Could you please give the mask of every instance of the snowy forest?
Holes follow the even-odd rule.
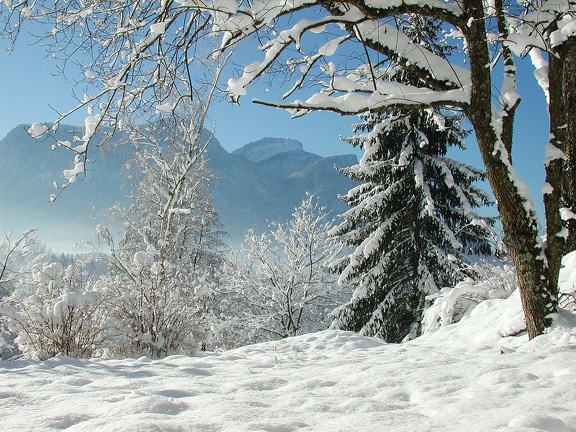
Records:
[[[540,335],[550,324],[549,316],[565,301],[557,289],[562,257],[572,249],[573,202],[572,121],[572,5],[568,2],[486,3],[479,0],[432,2],[253,3],[176,1],[107,3],[95,0],[79,2],[2,2],[3,36],[15,42],[24,29],[33,28],[49,54],[70,64],[84,77],[86,93],[52,124],[31,124],[28,133],[33,137],[51,136],[72,112],[86,110],[84,134],[69,141],[54,140],[53,147],[71,150],[72,163],[55,182],[54,201],[81,176],[87,176],[91,149],[118,133],[139,150],[129,169],[139,182],[128,206],[115,206],[110,213],[125,228],[119,235],[98,224],[90,256],[70,257],[71,265],[51,261],[33,249],[33,233],[6,238],[2,247],[3,328],[25,354],[45,359],[58,353],[88,357],[98,352],[128,355],[141,351],[155,357],[290,336],[331,326],[397,342],[421,335],[425,313],[442,290],[467,278],[479,279],[488,271],[477,257],[496,257],[514,268],[530,339]],[[360,184],[341,197],[350,209],[331,222],[311,196],[304,197],[289,223],[272,223],[269,233],[247,232],[241,250],[227,254],[222,241],[223,230],[207,187],[212,178],[203,155],[210,142],[203,129],[211,101],[223,91],[236,103],[258,78],[287,88],[283,101],[254,101],[286,110],[295,118],[319,109],[360,117],[347,142],[364,152],[358,165],[338,169]],[[542,233],[530,192],[515,172],[511,157],[515,108],[520,104],[515,63],[529,57],[549,106],[551,141],[546,144],[545,229]],[[465,148],[467,135],[473,134],[484,162],[483,171],[446,156],[450,147]],[[241,45],[260,49],[263,58],[237,70],[236,50]],[[497,203],[498,217],[483,217],[482,209]],[[476,184],[488,179],[495,201]]]
[[[530,1],[523,6],[467,0],[463,2],[354,3],[270,3],[123,2],[113,7],[106,2],[3,3],[4,36],[16,42],[22,29],[36,27],[48,52],[77,66],[85,78],[86,94],[52,124],[31,124],[28,133],[33,137],[50,136],[72,111],[87,110],[84,133],[71,141],[54,141],[53,147],[70,149],[73,162],[55,182],[54,201],[80,176],[86,176],[92,146],[105,146],[108,138],[120,133],[138,149],[129,169],[139,182],[131,196],[131,205],[117,205],[109,211],[124,228],[120,235],[98,224],[90,254],[53,262],[35,250],[32,231],[15,238],[8,234],[2,246],[3,331],[25,355],[44,359],[60,353],[74,356],[147,354],[156,357],[202,349],[228,347],[332,327],[399,342],[421,335],[424,316],[441,291],[465,279],[479,280],[494,270],[487,257],[515,270],[530,339],[551,325],[548,316],[567,300],[557,291],[561,257],[571,250],[572,187],[571,4]],[[207,111],[227,78],[226,92],[236,103],[255,79],[281,80],[290,86],[283,98],[308,97],[290,102],[254,101],[288,110],[294,118],[318,109],[359,116],[359,122],[346,140],[365,153],[358,165],[338,169],[360,184],[341,198],[350,209],[332,221],[310,194],[305,197],[288,223],[272,223],[267,233],[247,232],[241,250],[227,253],[222,237],[226,233],[213,207],[208,185],[213,179],[203,154],[211,142],[204,129]],[[546,146],[544,198],[547,232],[540,231],[532,196],[515,173],[511,158],[515,109],[519,103],[514,62],[531,58],[535,75],[549,103],[551,140]],[[465,148],[468,134],[473,133],[484,161],[483,171],[446,156],[450,147]],[[238,45],[256,40],[268,40],[258,47],[265,57],[235,72],[231,65]],[[487,178],[498,206],[498,217],[481,216],[484,208],[495,204],[491,196],[476,185]],[[346,67],[336,65],[335,59],[347,59]]]
[[[0,343],[5,375],[42,360],[49,368],[112,364],[140,368],[155,360],[159,370],[174,362],[202,376],[230,361],[228,377],[237,381],[248,370],[256,380],[235,392],[287,390],[289,378],[276,370],[259,383],[257,370],[278,367],[293,373],[300,354],[307,386],[294,397],[306,401],[305,391],[323,395],[324,387],[344,385],[344,374],[315,379],[310,364],[329,364],[356,380],[370,381],[363,371],[378,367],[390,380],[402,364],[391,365],[387,355],[414,364],[417,392],[406,390],[411,377],[400,371],[399,385],[384,381],[364,396],[365,406],[351,383],[342,388],[372,415],[393,404],[405,416],[422,416],[399,423],[370,416],[359,430],[373,430],[386,423],[391,430],[575,430],[576,394],[567,378],[576,372],[576,273],[572,274],[576,241],[576,141],[576,5],[569,0],[515,1],[454,0],[238,1],[233,0],[11,1],[0,1],[0,33],[15,45],[24,32],[31,32],[63,69],[79,72],[85,92],[67,112],[58,114],[51,124],[33,123],[27,130],[31,137],[51,140],[53,148],[69,151],[70,160],[49,199],[56,201],[90,172],[93,153],[118,137],[136,149],[127,171],[136,185],[127,202],[108,209],[121,231],[99,223],[83,254],[55,256],[37,242],[33,228],[21,235],[6,234],[0,245]],[[340,215],[329,214],[312,191],[303,197],[289,221],[271,221],[267,231],[247,230],[239,248],[229,249],[224,242],[226,229],[214,207],[209,185],[216,180],[207,163],[206,152],[214,135],[206,121],[212,102],[223,95],[240,104],[261,81],[284,91],[280,100],[255,99],[251,102],[282,110],[295,119],[317,110],[355,117],[356,123],[344,141],[363,153],[356,165],[334,168],[358,184],[340,197],[348,209]],[[545,98],[550,118],[537,120],[551,133],[542,166],[545,177],[541,197],[535,197],[517,174],[511,153],[515,145],[516,111],[522,101],[517,89],[520,79],[536,80]],[[321,413],[329,413],[333,402],[315,403],[310,420],[291,417],[295,409],[285,394],[276,402],[291,424],[241,422],[242,427],[218,413],[210,427],[197,423],[191,430],[338,430]],[[182,389],[156,390],[155,397],[170,395],[170,402],[161,402],[130,384],[150,414],[192,413]],[[103,414],[70,415],[52,423],[54,428],[99,429]],[[84,133],[67,142],[56,139],[58,128],[77,112],[84,112]],[[462,400],[484,398],[474,409],[493,414],[469,428],[457,416],[474,421]],[[539,380],[520,407],[513,404],[519,390],[498,385]],[[455,158],[473,143],[479,150],[484,166],[475,167]],[[539,393],[554,389],[565,396],[550,395],[541,411],[526,412]],[[147,431],[188,424],[144,417]],[[492,374],[493,382],[476,374],[467,379],[468,361]],[[451,379],[427,365],[448,363],[456,362]],[[444,404],[462,404],[450,414],[451,424],[441,423]],[[498,375],[494,352],[509,364],[509,375]],[[491,397],[510,409],[504,415],[485,403]],[[340,426],[350,431],[362,416],[357,412]],[[530,63],[531,76],[517,74],[517,65]],[[429,397],[438,403],[425,411],[411,411],[413,406],[425,407]],[[544,201],[544,221],[539,221],[535,201]],[[494,395],[477,390],[492,385],[503,391]],[[43,379],[30,370],[21,382]],[[337,405],[333,412],[343,415],[353,408]],[[449,379],[462,380],[458,387],[444,388]],[[358,349],[361,371],[351,368]],[[21,418],[12,416],[9,425],[18,430]],[[234,360],[251,358],[242,371]],[[0,398],[18,398],[10,392],[0,393]],[[76,370],[77,380],[92,380]],[[234,404],[235,417],[243,410]]]

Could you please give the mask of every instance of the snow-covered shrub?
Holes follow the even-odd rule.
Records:
[[[17,335],[11,331],[7,324],[7,317],[0,315],[0,360],[6,360],[14,358],[19,355],[19,350],[17,345],[14,341]]]
[[[238,251],[230,252],[221,269],[221,280],[214,288],[214,295],[218,301],[213,304],[212,338],[209,345],[210,350],[215,351],[227,350],[244,346],[267,339],[261,337],[261,328],[254,325],[254,320],[251,303],[242,291],[239,263],[242,259]]]
[[[341,290],[336,282],[337,277],[328,270],[326,266],[340,247],[328,234],[332,223],[313,195],[308,194],[295,210],[291,220],[285,223],[271,223],[271,233],[258,234],[253,230],[247,231],[239,253],[231,261],[227,277],[232,295],[237,299],[233,304],[232,316],[240,318],[231,321],[235,327],[227,330],[241,334],[240,339],[254,341],[283,338],[328,328],[329,322],[328,315],[342,299],[338,297]]]
[[[116,254],[115,261],[112,265],[111,275],[100,280],[107,295],[106,305],[110,312],[109,342],[107,346],[107,354],[118,356],[146,355],[158,358],[173,354],[195,355],[209,339],[211,325],[209,318],[210,314],[205,307],[212,291],[211,282],[206,274],[190,272],[188,267],[180,267],[165,261],[160,263],[151,252],[138,251],[130,261],[123,253]]]
[[[468,266],[467,273],[475,275],[474,279],[469,277],[460,282],[456,286],[443,288],[440,293],[429,297],[429,301],[434,301],[425,312],[422,324],[423,333],[432,332],[443,326],[458,322],[465,316],[478,304],[484,300],[509,297],[517,287],[516,270],[508,264],[498,265],[484,261]]]
[[[15,239],[10,231],[6,233],[0,244],[0,300],[8,296],[14,291],[15,287],[22,275],[24,266],[39,254],[38,250],[42,247],[37,243],[34,229],[30,229]],[[19,354],[18,347],[14,341],[17,335],[10,329],[7,323],[7,317],[2,315],[0,310],[0,360],[11,358]]]
[[[82,265],[71,265],[65,268],[58,262],[47,263],[41,256],[29,264],[26,277],[19,281],[16,288],[11,295],[4,299],[0,312],[6,316],[8,328],[18,335],[15,341],[25,356],[42,360],[61,354],[73,357],[92,357],[103,344],[103,328],[106,312],[102,307],[103,299],[102,294],[95,289],[95,279],[84,273]]]
[[[6,233],[0,244],[0,298],[12,292],[14,283],[21,273],[21,269],[31,258],[35,256],[35,250],[37,245],[35,233],[35,230],[29,229],[18,238],[14,239],[11,232]]]

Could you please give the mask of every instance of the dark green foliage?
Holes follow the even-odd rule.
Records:
[[[334,326],[395,342],[417,335],[427,296],[436,293],[443,287],[455,284],[462,276],[461,268],[467,254],[491,254],[491,247],[488,239],[494,219],[479,216],[473,209],[492,203],[488,195],[473,184],[486,176],[479,170],[446,157],[449,146],[464,148],[465,132],[461,126],[461,116],[438,108],[418,111],[397,111],[385,113],[369,113],[362,116],[363,123],[355,127],[356,136],[346,140],[365,151],[359,164],[340,171],[345,175],[362,183],[342,198],[352,208],[343,215],[343,222],[333,231],[353,252],[332,264],[333,268],[341,273],[340,279],[355,284],[356,290],[352,299],[334,312]],[[394,80],[405,83],[418,80],[413,74],[399,70],[390,72]],[[430,23],[418,22],[420,26],[431,25],[427,38],[419,36],[419,40],[432,40],[430,33],[439,30]]]

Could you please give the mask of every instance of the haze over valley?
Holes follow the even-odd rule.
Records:
[[[19,125],[0,141],[0,147],[3,157],[0,161],[0,198],[3,203],[0,213],[0,228],[13,231],[16,235],[29,228],[37,228],[39,239],[56,252],[72,252],[75,243],[92,238],[96,223],[112,224],[106,215],[108,208],[116,203],[125,203],[133,187],[134,177],[126,169],[135,148],[120,136],[106,146],[93,147],[87,176],[64,190],[55,202],[49,202],[50,195],[56,192],[52,183],[63,183],[62,171],[71,167],[73,154],[65,148],[51,149],[54,138],[33,139],[27,134],[27,125]],[[335,217],[347,207],[337,198],[354,186],[354,182],[338,173],[334,166],[347,167],[357,162],[356,156],[352,154],[328,157],[322,157],[304,150],[301,142],[286,138],[266,138],[247,144],[231,153],[225,150],[215,136],[207,147],[207,157],[211,171],[217,178],[212,187],[215,207],[229,236],[224,239],[230,246],[240,244],[246,229],[253,227],[260,231],[266,231],[269,221],[287,221],[307,191],[317,194],[320,202]],[[81,132],[78,127],[62,125],[56,135],[58,140],[70,140]]]

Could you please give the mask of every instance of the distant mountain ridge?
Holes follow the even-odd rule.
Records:
[[[302,143],[294,139],[278,138],[272,138],[268,137],[260,140],[249,143],[242,147],[232,152],[232,154],[244,157],[246,159],[256,163],[264,161],[280,154],[291,152],[304,152]]]
[[[125,201],[130,189],[125,167],[134,150],[132,146],[116,144],[112,149],[95,147],[87,178],[68,188],[55,203],[48,203],[48,196],[55,191],[51,186],[54,181],[62,181],[62,170],[70,167],[71,154],[64,149],[50,150],[51,140],[36,140],[29,137],[24,124],[10,132],[0,143],[0,151],[3,156],[0,160],[0,228],[24,229],[28,227],[38,227],[41,238],[59,251],[64,248],[54,242],[71,243],[92,236],[92,217],[105,222],[105,212],[113,204]],[[344,194],[356,184],[337,172],[333,166],[347,167],[358,162],[355,155],[323,157],[305,151],[298,140],[283,138],[265,138],[248,144],[230,153],[213,137],[208,145],[207,154],[209,165],[217,180],[213,186],[214,203],[230,236],[228,242],[234,246],[241,241],[246,229],[253,227],[261,231],[266,230],[269,221],[286,221],[307,191],[317,194],[321,203],[334,216],[347,208],[338,198],[338,194]],[[70,139],[81,132],[78,127],[61,126],[57,134],[60,140]]]

